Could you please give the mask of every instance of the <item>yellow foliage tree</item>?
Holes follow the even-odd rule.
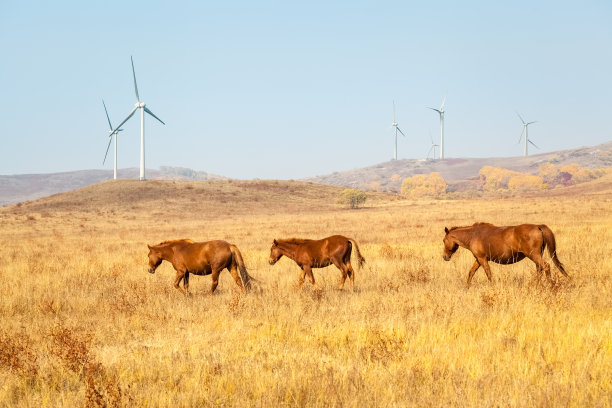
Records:
[[[440,175],[437,171],[426,176],[421,174],[406,178],[402,181],[401,191],[402,195],[412,198],[438,198],[445,194],[448,186],[444,179]]]
[[[523,174],[518,172],[502,168],[489,166],[484,166],[479,173],[480,178],[484,181],[483,190],[489,192],[504,193],[508,191],[508,184],[511,178]]]
[[[535,192],[547,189],[547,185],[543,183],[542,177],[533,175],[525,174],[521,174],[514,176],[509,180],[508,185],[509,190],[513,193],[518,193]]]

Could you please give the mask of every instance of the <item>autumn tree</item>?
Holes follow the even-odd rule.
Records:
[[[509,190],[513,193],[520,193],[535,192],[547,189],[548,187],[543,181],[542,177],[528,174],[521,174],[513,176],[509,179],[508,186]]]
[[[421,174],[410,177],[403,180],[401,188],[401,194],[411,198],[438,198],[446,193],[448,185],[437,171],[426,176]]]

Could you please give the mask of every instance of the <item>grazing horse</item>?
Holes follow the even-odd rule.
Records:
[[[339,283],[339,289],[343,288],[347,275],[350,279],[351,287],[352,292],[354,289],[354,271],[350,261],[353,246],[354,246],[360,268],[365,263],[364,259],[355,240],[339,235],[335,235],[320,240],[302,239],[274,239],[271,249],[269,261],[270,265],[273,265],[284,255],[296,262],[302,271],[299,280],[299,287],[301,288],[307,274],[314,288],[321,289],[316,283],[312,272],[312,268],[322,268],[333,264],[341,271],[342,276]]]
[[[204,242],[196,242],[186,239],[165,241],[157,245],[149,246],[149,271],[152,275],[158,266],[165,260],[171,263],[176,271],[174,285],[178,290],[187,295],[189,294],[189,275],[212,275],[211,295],[215,290],[218,284],[220,272],[225,268],[229,270],[236,283],[244,292],[251,288],[251,277],[247,271],[240,251],[236,246],[220,240]],[[183,289],[178,285],[183,279]]]
[[[511,264],[520,261],[526,257],[532,260],[536,265],[538,273],[545,271],[548,279],[552,284],[550,265],[544,261],[542,256],[546,246],[555,265],[565,276],[569,277],[556,254],[556,242],[554,234],[548,226],[544,225],[525,224],[513,226],[498,227],[488,223],[476,223],[472,226],[445,228],[444,247],[443,259],[449,262],[452,256],[460,246],[470,250],[476,259],[469,273],[466,286],[470,286],[473,275],[481,265],[484,269],[490,283],[492,278],[488,260],[501,264]]]

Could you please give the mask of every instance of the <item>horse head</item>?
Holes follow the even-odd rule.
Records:
[[[283,255],[282,251],[278,245],[278,243],[276,239],[274,239],[273,242],[270,252],[269,263],[270,265],[274,265]]]
[[[149,268],[148,272],[152,274],[154,274],[157,267],[161,264],[163,260],[161,255],[158,250],[154,247],[147,245],[149,249],[149,255],[148,253],[149,263]]]
[[[443,240],[444,246],[443,257],[445,261],[450,261],[452,256],[457,250],[459,246],[455,240],[451,233],[453,231],[453,227],[449,230],[446,226],[445,229],[445,236]]]

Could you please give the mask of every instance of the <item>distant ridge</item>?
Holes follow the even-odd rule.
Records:
[[[58,193],[69,191],[101,182],[113,178],[113,170],[83,170],[78,171],[43,174],[0,175],[0,206],[36,199]],[[147,178],[161,180],[215,180],[228,179],[225,177],[180,167],[161,166],[159,170],[147,170]],[[118,178],[125,179],[139,179],[139,168],[118,169]]]
[[[384,162],[372,166],[302,179],[312,182],[337,186],[384,191],[399,191],[403,179],[418,174],[427,174],[438,171],[448,184],[451,191],[460,189],[459,185],[471,179],[477,178],[479,170],[485,166],[500,167],[526,173],[536,173],[541,164],[548,162],[558,165],[563,165],[575,163],[581,167],[590,169],[612,167],[612,141],[595,146],[532,155],[527,157],[483,158],[447,158],[443,160],[408,159]]]

